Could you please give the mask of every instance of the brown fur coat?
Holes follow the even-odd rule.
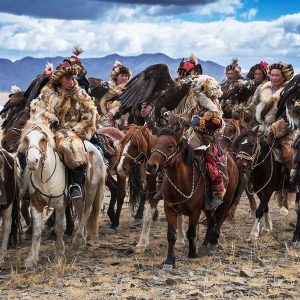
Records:
[[[82,89],[76,83],[72,90],[67,92],[59,88],[59,87],[55,90],[51,84],[46,85],[42,90],[38,99],[31,104],[31,119],[37,120],[38,119],[48,119],[50,123],[58,121],[58,129],[72,130],[82,139],[90,140],[91,136],[96,129],[96,124],[98,116],[97,110],[91,97]]]

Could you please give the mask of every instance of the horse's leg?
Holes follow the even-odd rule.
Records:
[[[11,203],[8,208],[2,211],[3,225],[3,235],[0,252],[0,266],[3,264],[5,255],[6,255],[9,237],[11,231],[12,217],[12,213],[13,203]]]
[[[296,225],[293,237],[293,247],[296,248],[300,248],[300,210],[299,206],[300,200],[300,193],[297,193],[296,196],[296,202],[295,206],[297,209],[297,218]]]
[[[175,247],[178,248],[180,248],[184,246],[185,244],[185,240],[184,223],[184,218],[182,214],[178,214],[180,215],[177,215],[177,223],[178,233],[178,237],[176,241]]]
[[[167,256],[164,263],[164,269],[168,270],[172,270],[175,266],[175,250],[176,234],[177,220],[177,216],[175,212],[170,208],[165,206],[165,212],[168,224],[168,228],[167,235],[168,245]],[[196,233],[195,231],[195,235],[196,237]]]
[[[157,205],[159,200],[155,200],[151,199],[150,201],[147,201],[143,218],[142,229],[138,244],[136,246],[135,253],[140,253],[145,251],[150,242],[149,238],[150,234],[150,230],[152,222],[152,219],[154,215],[157,208]]]
[[[65,208],[63,205],[62,207],[56,208],[56,216],[54,229],[56,234],[57,239],[56,242],[56,247],[55,258],[56,262],[60,263],[64,263],[65,259],[65,249],[63,239],[63,228],[65,213]]]
[[[256,216],[255,215],[257,208],[257,204],[255,196],[255,194],[252,194],[254,193],[247,191],[249,190],[246,190],[246,194],[249,201],[251,213],[252,216]]]
[[[267,206],[264,212],[265,225],[262,228],[262,233],[266,235],[270,234],[273,229],[273,226],[271,218],[269,211],[269,207]]]
[[[112,222],[112,229],[116,229],[119,225],[120,216],[126,192],[125,193],[126,183],[126,178],[118,175],[117,176],[118,189],[116,194],[117,204],[117,208],[115,213],[114,218]]]
[[[34,206],[31,210],[33,222],[33,226],[32,243],[31,250],[28,256],[25,260],[25,268],[29,268],[37,264],[39,260],[39,254],[41,238],[42,226],[42,211],[38,211]]]
[[[207,256],[208,254],[208,248],[207,246],[210,240],[211,234],[212,234],[212,230],[214,225],[214,219],[212,214],[211,211],[205,211],[207,223],[207,227],[205,236],[203,240],[202,244],[199,249],[199,255],[202,256]]]
[[[135,220],[142,220],[143,216],[145,203],[146,201],[146,197],[147,193],[145,189],[143,189],[140,193],[140,199],[138,208],[134,217]]]
[[[195,212],[193,215],[189,217],[189,225],[187,233],[187,237],[189,242],[189,250],[188,257],[191,258],[197,258],[198,256],[196,253],[196,245],[195,241],[196,237],[196,229],[199,217],[199,213],[195,214]]]
[[[115,206],[117,199],[117,187],[115,179],[109,174],[107,177],[107,179],[106,184],[110,191],[111,195],[111,197],[109,205],[107,212],[107,214],[109,218],[111,223],[115,222],[114,221],[115,215]]]
[[[255,222],[252,228],[251,232],[249,236],[249,239],[255,239],[259,237],[260,229],[260,222],[268,206],[268,203],[273,192],[270,188],[269,190],[265,190],[262,192],[258,193],[258,196],[260,200],[260,203],[256,211],[256,217]]]
[[[30,199],[25,199],[23,198],[21,202],[21,213],[25,221],[26,225],[26,226],[30,226],[31,224],[31,217],[29,212],[30,204]]]
[[[70,203],[68,204],[67,204],[65,209],[66,223],[66,229],[64,233],[69,236],[71,236],[73,234],[74,228],[74,222],[71,209],[71,203]]]

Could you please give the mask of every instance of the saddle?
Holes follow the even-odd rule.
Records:
[[[109,158],[113,156],[118,152],[121,150],[117,144],[115,139],[109,135],[104,133],[98,133],[94,135],[91,141],[93,142],[95,141],[101,148],[103,152],[105,158]]]

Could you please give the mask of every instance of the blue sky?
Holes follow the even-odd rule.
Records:
[[[300,69],[300,1],[295,0],[285,1],[281,0],[271,1],[256,0],[252,1],[246,0],[143,0],[50,0],[46,1],[36,0],[0,0],[0,57],[15,60],[27,56],[41,57],[64,56],[69,56],[73,47],[78,44],[85,50],[82,57],[99,57],[115,53],[122,55],[138,55],[142,53],[154,53],[161,52],[175,58],[187,57],[193,52],[200,60],[210,60],[225,65],[230,63],[232,57],[238,57],[243,71],[247,71],[251,66],[262,60],[272,63],[281,60],[293,64],[298,73]]]

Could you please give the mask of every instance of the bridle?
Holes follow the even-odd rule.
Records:
[[[134,157],[127,153],[122,153],[122,157],[123,155],[124,157],[129,159],[132,160],[135,166],[139,165],[143,163],[148,160],[148,159],[147,155],[143,152],[139,153],[136,157]]]
[[[177,157],[181,152],[182,151],[179,146],[177,146],[175,152],[168,156],[162,151],[158,149],[154,148],[152,148],[151,153],[155,153],[156,152],[162,155],[165,159],[165,161],[163,167],[165,168],[169,166],[172,166],[175,161]]]

